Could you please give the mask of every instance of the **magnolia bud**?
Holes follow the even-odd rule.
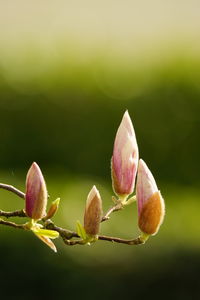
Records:
[[[58,209],[60,201],[60,198],[57,198],[57,199],[53,201],[48,211],[46,216],[45,217],[46,220],[52,218],[56,213]]]
[[[87,198],[85,210],[84,219],[84,228],[87,234],[90,235],[97,235],[99,232],[102,214],[102,202],[99,191],[97,190],[95,186],[93,186],[93,187],[89,193]]]
[[[147,234],[152,235],[156,234],[159,228],[163,221],[165,212],[165,206],[164,201],[158,189],[155,181],[152,174],[143,160],[140,159],[139,163],[137,179],[136,190],[136,195],[138,206],[138,215],[139,219],[138,221],[138,225],[142,232]]]
[[[26,192],[25,199],[26,205],[25,209],[27,216],[35,220],[38,220],[44,217],[46,213],[46,208],[48,195],[45,182],[41,171],[38,165],[34,162],[30,168],[27,174],[26,183]]]
[[[116,194],[123,196],[131,194],[134,190],[135,180],[137,170],[138,162],[138,147],[133,126],[129,115],[127,110],[124,115],[120,125],[117,132],[114,144],[112,163],[111,168],[112,172],[112,176],[113,188]]]

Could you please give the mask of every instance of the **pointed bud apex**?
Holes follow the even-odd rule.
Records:
[[[57,198],[57,199],[53,201],[50,207],[46,216],[45,217],[46,220],[52,218],[54,216],[58,209],[60,201],[60,198]]]
[[[136,195],[138,206],[138,215],[139,217],[138,224],[141,231],[147,234],[152,235],[156,234],[159,228],[163,221],[165,212],[165,208],[164,201],[158,189],[155,181],[152,174],[143,160],[140,159],[139,163],[137,180],[136,191]]]
[[[93,186],[93,187],[88,195],[86,203],[86,205],[84,217],[84,227],[87,234],[92,235],[96,235],[99,233],[100,225],[102,214],[102,201],[98,190],[97,190],[95,186]]]
[[[26,183],[26,196],[25,194],[26,205],[25,209],[27,216],[35,220],[39,220],[45,216],[46,212],[47,199],[48,195],[45,182],[41,171],[38,165],[34,162],[30,168],[27,174]]]
[[[34,234],[41,240],[55,252],[57,252],[57,250],[54,244],[51,240],[51,239],[45,236],[38,235],[37,233]]]
[[[112,176],[113,188],[116,194],[124,196],[133,193],[138,163],[138,147],[133,126],[129,115],[127,110],[126,111],[119,127],[115,138],[113,154],[111,168],[112,172]]]

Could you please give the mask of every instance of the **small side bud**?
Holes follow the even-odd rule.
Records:
[[[26,183],[26,187],[25,202],[26,206],[25,209],[27,216],[35,220],[39,220],[43,218],[46,214],[46,210],[48,194],[44,178],[40,169],[38,165],[34,162],[30,168],[27,174]]]
[[[133,126],[129,115],[127,110],[126,111],[117,132],[114,144],[113,155],[111,162],[111,169],[113,188],[114,192],[124,201],[124,200],[128,195],[132,194],[134,189],[138,163],[138,147]]]
[[[154,235],[158,232],[159,228],[163,221],[165,212],[165,206],[164,201],[158,189],[155,181],[152,174],[143,160],[140,159],[139,164],[137,180],[136,189],[136,195],[138,206],[138,225],[141,231],[146,234],[150,235]]]
[[[101,220],[102,214],[102,202],[101,197],[99,192],[94,185],[93,187],[89,193],[87,198],[85,211],[84,218],[84,227],[86,234],[93,236],[97,235],[99,233]]]
[[[48,211],[46,216],[45,217],[46,220],[52,218],[56,213],[58,209],[60,201],[60,198],[57,198],[57,199],[53,201]]]

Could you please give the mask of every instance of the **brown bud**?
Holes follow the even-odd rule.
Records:
[[[159,228],[162,223],[164,217],[165,211],[164,201],[159,191],[157,191],[149,198],[143,206],[141,211],[139,217],[138,225],[142,232],[143,232],[150,235],[155,235],[159,229]]]
[[[94,185],[93,187],[88,195],[86,203],[86,205],[84,217],[84,226],[85,230],[88,235],[97,235],[99,232],[102,214],[102,201],[99,192]]]
[[[45,219],[49,219],[53,217],[57,211],[59,206],[60,198],[57,198],[57,199],[53,201],[48,211],[46,217],[45,215]]]

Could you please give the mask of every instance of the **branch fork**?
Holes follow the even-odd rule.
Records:
[[[52,240],[60,236],[66,245],[81,245],[90,244],[99,240],[130,245],[135,245],[144,244],[149,237],[156,234],[164,219],[165,209],[164,201],[158,188],[151,172],[144,161],[139,158],[139,153],[134,128],[127,110],[126,111],[118,128],[114,143],[113,154],[111,161],[111,173],[113,190],[117,197],[112,197],[114,204],[103,216],[102,204],[102,200],[99,192],[95,186],[92,187],[87,197],[84,215],[84,226],[77,220],[76,227],[76,233],[67,229],[59,227],[53,223],[51,219],[55,214],[59,206],[59,198],[52,202],[48,212],[47,210],[48,194],[45,180],[39,166],[34,161],[28,172],[26,178],[26,191],[24,193],[11,185],[0,183],[0,187],[15,194],[19,197],[25,200],[25,208],[17,211],[7,212],[0,210],[0,224],[18,229],[30,230],[41,240],[56,252],[56,248]],[[99,234],[101,223],[109,220],[112,213],[119,211],[136,201],[137,197],[138,221],[138,226],[141,232],[140,236],[134,239],[124,239],[117,237],[112,237]],[[29,222],[22,224],[18,224],[4,219],[13,218],[12,217],[28,218]],[[135,189],[137,194],[131,197]]]
[[[73,231],[60,227],[54,224],[51,219],[46,219],[45,216],[42,220],[42,228],[52,230],[58,232],[64,243],[69,246],[78,245],[84,245],[85,243],[77,233]],[[7,212],[0,209],[0,224],[3,225],[12,227],[16,229],[30,230],[26,223],[22,224],[17,224],[13,222],[2,219],[1,217],[10,218],[16,217],[23,218],[27,218],[27,216],[24,209],[16,210],[17,211]],[[106,241],[114,243],[118,243],[130,245],[136,245],[143,244],[145,241],[144,237],[139,237],[135,239],[128,240],[116,237],[112,237],[104,235],[98,235],[96,240]],[[106,221],[109,220],[112,213],[123,209],[125,205],[118,201],[114,206],[109,209],[101,219],[101,223]],[[0,183],[0,188],[4,189],[11,192],[15,194],[21,198],[25,198],[25,194],[21,191],[12,186],[6,184]],[[77,240],[73,240],[74,237]]]

